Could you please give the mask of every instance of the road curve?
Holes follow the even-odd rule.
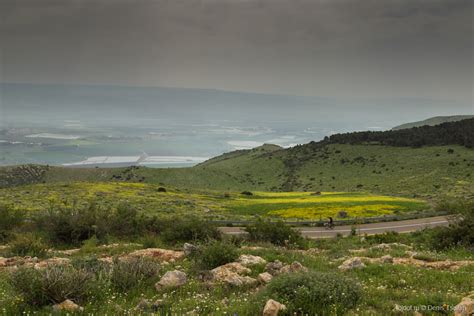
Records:
[[[446,216],[438,216],[436,217],[423,218],[417,219],[396,221],[354,225],[337,226],[331,230],[320,227],[296,227],[305,237],[313,239],[334,237],[338,234],[345,235],[349,235],[353,227],[355,227],[359,235],[366,235],[378,234],[386,232],[393,231],[400,233],[408,233],[428,227],[444,226],[448,225],[448,220]],[[234,235],[247,234],[242,227],[221,227],[219,228],[224,234]]]

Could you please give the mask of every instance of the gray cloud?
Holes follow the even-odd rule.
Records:
[[[426,97],[459,101],[472,104],[473,68],[473,2],[468,0],[159,0],[3,0],[0,5],[1,25],[2,67],[1,80],[5,82],[80,83],[211,88],[262,92],[347,97]]]

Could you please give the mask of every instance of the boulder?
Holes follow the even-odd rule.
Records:
[[[266,260],[261,257],[252,255],[241,255],[238,259],[237,261],[243,265],[246,266],[250,265],[265,264],[267,263]]]
[[[62,302],[63,303],[53,305],[53,310],[56,311],[63,311],[70,312],[83,311],[83,307],[81,307],[72,301],[68,299]]]
[[[340,270],[344,271],[356,269],[360,269],[365,267],[366,266],[359,257],[354,257],[346,260],[338,267]]]
[[[174,262],[175,261],[181,259],[186,255],[183,251],[178,251],[156,248],[146,248],[148,249],[143,249],[135,251],[127,255],[127,256],[132,257],[148,257],[156,259],[160,261]]]
[[[280,273],[291,273],[304,272],[308,272],[308,269],[302,265],[302,264],[297,261],[295,261],[289,265],[286,265],[281,268],[279,272]]]
[[[237,262],[233,262],[218,267],[214,269],[209,272],[211,282],[220,282],[228,284],[232,286],[237,286],[237,287],[245,285],[252,285],[257,283],[257,280],[247,276],[243,276],[240,274],[246,274],[252,271],[241,264]]]
[[[274,260],[276,261],[270,262],[265,266],[265,271],[274,276],[279,274],[281,269],[283,268],[283,263],[278,260]]]
[[[219,278],[220,276],[224,276],[229,273],[246,274],[250,273],[251,271],[250,269],[237,262],[231,262],[233,263],[228,263],[224,265],[215,268],[210,271],[212,277],[215,278]]]
[[[286,310],[286,306],[272,299],[269,299],[266,303],[263,310],[263,316],[277,316],[280,311]]]
[[[231,273],[233,274],[230,274],[223,280],[222,281],[227,284],[232,286],[239,287],[249,285],[254,285],[258,282],[256,279],[246,276],[241,276],[235,273]]]
[[[186,256],[190,256],[189,255],[197,250],[197,247],[195,245],[188,243],[184,243],[183,247],[183,251]]]
[[[155,284],[155,288],[159,291],[163,289],[170,288],[174,288],[179,287],[183,285],[187,282],[187,276],[184,272],[177,270],[173,270],[175,271],[170,271],[166,272],[160,280]]]
[[[455,306],[454,311],[455,311],[454,315],[457,316],[469,316],[474,315],[474,299],[470,297],[464,297],[459,304]]]
[[[267,284],[271,281],[273,277],[270,273],[266,272],[265,272],[258,274],[258,281],[263,284]]]

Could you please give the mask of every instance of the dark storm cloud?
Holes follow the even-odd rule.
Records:
[[[473,72],[472,56],[473,52],[473,1],[469,0],[187,0],[101,0],[87,1],[59,0],[3,0],[0,5],[1,17],[2,81],[56,83],[60,82],[160,86],[198,87],[280,93],[348,97],[426,97],[459,101],[472,104]]]

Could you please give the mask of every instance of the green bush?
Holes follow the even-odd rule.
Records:
[[[192,254],[192,258],[195,268],[201,270],[210,270],[214,268],[236,260],[238,258],[238,254],[237,247],[233,244],[229,242],[215,241],[210,242],[201,246]]]
[[[361,296],[361,289],[359,285],[352,280],[337,274],[316,272],[308,273],[295,273],[285,274],[274,278],[263,292],[263,296],[274,299],[287,306],[286,314],[291,315],[295,314],[300,315],[342,315],[346,311],[356,306]]]
[[[166,220],[161,223],[163,228],[162,227],[161,236],[162,240],[168,243],[192,242],[201,241],[205,241],[213,239],[221,239],[221,234],[215,225],[209,223],[195,217],[187,218],[188,219],[176,218]]]
[[[20,256],[26,256],[37,257],[41,258],[46,257],[48,250],[48,246],[43,242],[42,238],[32,233],[19,233],[14,236],[13,240],[9,244],[9,251],[11,255]]]
[[[440,227],[433,230],[431,241],[431,247],[434,249],[440,250],[459,246],[474,249],[474,200],[463,200],[459,199],[459,200],[441,202],[437,207],[438,210],[449,210],[455,213],[448,227]]]
[[[108,236],[114,236],[118,238],[136,236],[144,232],[145,228],[146,219],[138,214],[137,211],[125,204],[121,204],[115,208],[108,208],[100,207],[93,202],[85,206],[62,207],[54,206],[45,212],[38,214],[35,218],[36,226],[43,230],[48,236],[53,243],[60,244],[80,245],[84,241],[89,239],[94,236],[100,241],[105,242]]]
[[[97,206],[94,202],[84,207],[64,207],[54,206],[45,212],[38,214],[35,218],[36,225],[45,232],[53,243],[63,244],[80,245],[83,241],[95,236],[100,239],[104,238],[107,236],[110,225],[110,212]]]
[[[149,258],[135,257],[137,258],[129,258],[125,260],[124,259],[120,260],[116,259],[114,263],[110,277],[111,284],[117,291],[124,292],[141,284],[158,274],[160,267],[157,262]]]
[[[59,303],[66,299],[70,299],[76,302],[83,302],[93,293],[92,289],[95,284],[95,276],[87,271],[69,266],[54,265],[56,266],[49,266],[44,269],[24,268],[23,267],[11,273],[9,281],[12,286],[23,298],[27,304],[37,306],[43,306],[52,303]]]
[[[304,247],[305,241],[301,234],[297,231],[293,229],[282,221],[275,222],[265,221],[258,219],[254,224],[247,226],[245,230],[249,233],[249,239],[253,241],[257,241],[268,242],[281,246],[300,247]]]
[[[3,241],[9,237],[10,237],[11,233],[24,222],[26,215],[24,211],[16,210],[12,207],[8,205],[0,205],[0,241]]]

